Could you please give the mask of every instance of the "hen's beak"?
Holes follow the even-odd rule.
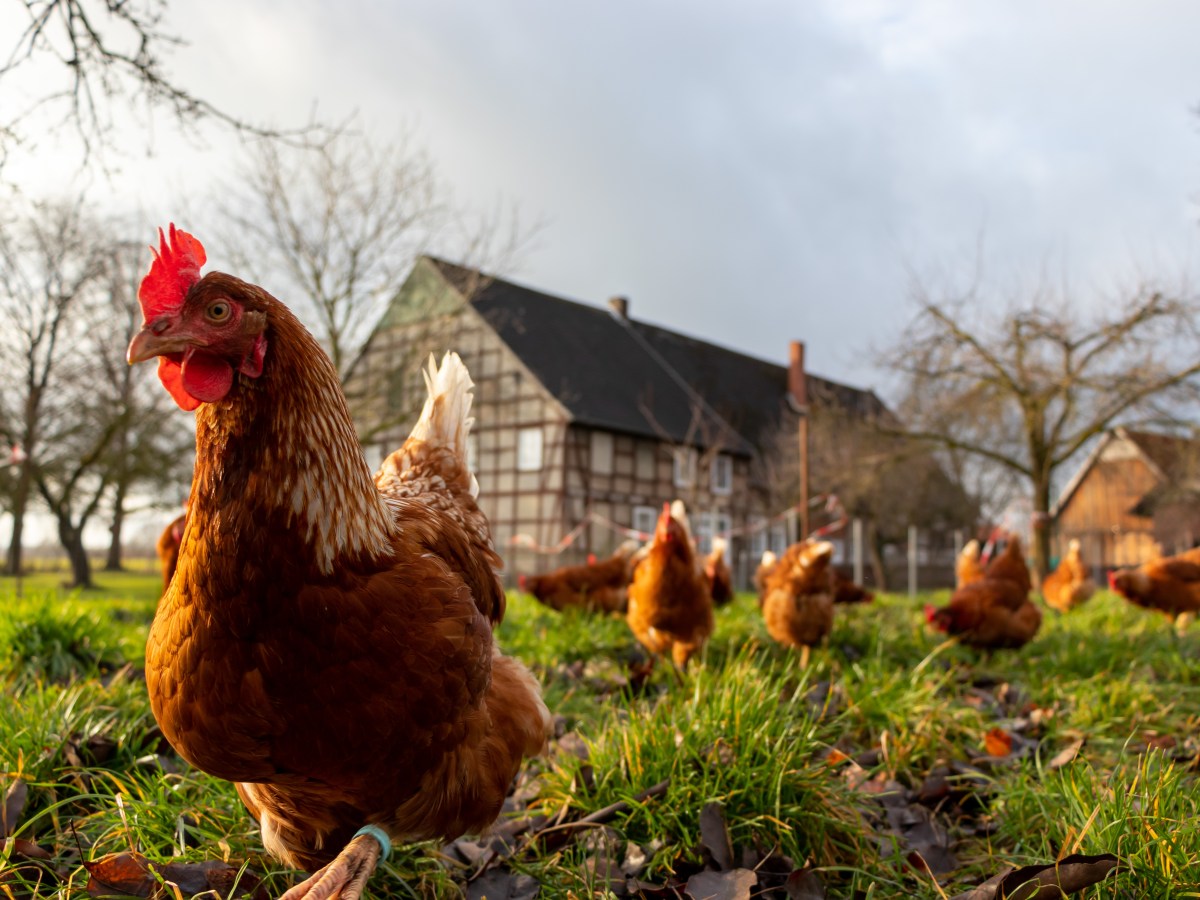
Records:
[[[146,326],[134,336],[127,351],[127,361],[131,365],[165,354],[184,352],[191,345],[189,340],[185,335],[156,333],[155,328],[157,322]]]

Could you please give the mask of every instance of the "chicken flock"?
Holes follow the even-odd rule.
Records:
[[[544,750],[552,722],[534,677],[520,662],[503,654],[492,635],[507,606],[489,526],[476,501],[479,487],[466,462],[473,383],[459,356],[449,353],[425,373],[428,397],[409,438],[372,474],[363,458],[336,373],[320,346],[285,305],[258,286],[216,271],[201,276],[206,251],[194,236],[170,226],[138,291],[145,323],[127,349],[130,364],[156,359],[160,381],[181,408],[196,411],[196,466],[186,514],[167,526],[158,544],[165,586],[147,643],[146,676],[154,716],[173,747],[195,767],[232,783],[261,830],[265,848],[286,864],[313,873],[284,896],[354,900],[393,842],[454,838],[494,822],[522,760]],[[665,658],[679,676],[714,632],[714,608],[735,600],[725,542],[716,539],[709,555],[698,553],[682,502],[665,504],[649,542],[623,544],[611,558],[520,579],[520,587],[551,608],[624,615],[633,635],[653,659]],[[1034,637],[1042,620],[1018,538],[989,559],[973,541],[959,559],[958,587],[945,608],[925,610],[930,626],[982,650],[1020,647]],[[766,631],[776,642],[799,651],[801,665],[830,632],[838,604],[869,602],[872,595],[835,568],[833,544],[811,538],[762,559],[754,578]],[[1200,555],[1184,556],[1111,576],[1111,588],[1138,605],[1162,610],[1183,628],[1200,606]],[[1075,543],[1041,587],[1047,604],[1064,613],[1086,601],[1095,589]]]

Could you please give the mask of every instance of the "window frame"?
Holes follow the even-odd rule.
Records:
[[[590,432],[589,443],[589,469],[593,474],[606,475],[613,475],[615,468],[615,439],[611,432],[600,430],[594,430]],[[607,442],[607,466],[603,468],[597,464],[603,459],[602,447]]]
[[[659,512],[653,506],[643,505],[635,505],[632,510],[631,515],[631,526],[633,530],[638,531],[646,535],[653,536],[655,529]],[[645,517],[644,524],[648,523],[648,527],[644,528],[639,527],[639,513]]]
[[[698,454],[695,448],[689,447],[675,447],[673,453],[673,462],[672,481],[674,486],[678,488],[692,488],[696,480]]]
[[[529,426],[517,428],[516,471],[521,472],[534,472],[539,471],[543,468],[544,446],[544,434],[541,426]],[[536,438],[536,462],[530,460],[533,452],[526,439]]]
[[[712,494],[725,496],[731,494],[733,489],[734,469],[733,458],[730,454],[718,453],[712,460],[710,464],[710,489]],[[724,484],[719,482],[718,473],[723,470],[727,476]]]

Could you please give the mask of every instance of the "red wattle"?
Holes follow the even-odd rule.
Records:
[[[180,408],[190,412],[199,406],[201,401],[190,395],[183,385],[183,374],[181,364],[164,356],[160,356],[158,362],[158,374],[161,382]]]
[[[199,402],[215,402],[225,397],[232,387],[234,371],[230,364],[220,357],[201,352],[193,352],[185,356],[182,367],[182,384],[185,391]]]

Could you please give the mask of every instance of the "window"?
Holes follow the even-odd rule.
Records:
[[[541,427],[527,427],[518,430],[517,451],[517,471],[538,471],[542,465],[543,436]]]
[[[613,437],[611,433],[600,431],[592,431],[590,442],[591,471],[600,474],[611,474],[613,470]]]
[[[787,533],[785,524],[781,523],[769,527],[769,548],[778,555],[782,555],[787,550]]]
[[[643,442],[639,442],[636,449],[635,474],[638,479],[645,480],[656,480],[656,449],[654,445]]]
[[[718,536],[728,540],[730,539],[730,533],[732,529],[732,524],[730,515],[724,512],[720,512],[715,515],[714,532],[714,537]]]
[[[477,433],[469,433],[467,437],[466,446],[466,460],[468,469],[472,472],[477,472],[478,460],[479,437]]]
[[[658,514],[655,508],[650,506],[635,506],[632,511],[632,528],[648,536],[653,534],[655,530]]]
[[[733,485],[733,460],[731,456],[722,453],[717,455],[711,462],[711,493],[721,495],[726,495],[731,493]]]
[[[764,551],[768,549],[768,535],[765,516],[757,515],[750,515],[747,520],[747,524],[749,535],[749,548],[752,561],[756,564],[761,558]]]
[[[694,536],[698,553],[706,554],[711,551],[711,541],[714,531],[715,514],[704,512],[695,516],[695,531]]]
[[[676,487],[691,487],[695,480],[697,461],[697,451],[693,448],[675,448],[674,456],[673,482]]]

